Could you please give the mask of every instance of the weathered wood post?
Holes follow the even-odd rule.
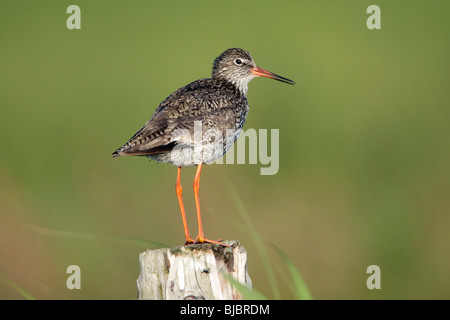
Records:
[[[238,300],[242,299],[238,290],[223,276],[226,274],[251,289],[251,280],[247,271],[247,256],[245,248],[236,241],[224,241],[231,247],[225,247],[214,244],[198,244],[144,251],[139,255],[140,267],[140,274],[137,281],[138,299],[165,300],[181,300],[185,299],[200,300]]]

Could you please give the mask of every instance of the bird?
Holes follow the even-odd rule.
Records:
[[[204,243],[209,243],[229,246],[221,240],[210,240],[205,237],[201,216],[199,196],[200,176],[204,164],[209,164],[221,157],[227,152],[236,140],[244,125],[249,111],[249,104],[247,99],[248,83],[256,77],[266,77],[292,85],[296,82],[258,67],[249,52],[240,48],[230,48],[221,53],[213,62],[211,78],[204,78],[192,82],[174,92],[161,102],[145,125],[139,130],[121,147],[113,153],[113,157],[126,156],[144,156],[159,162],[171,164],[178,168],[175,187],[182,218],[185,237],[185,245]],[[195,240],[191,238],[188,228],[182,196],[181,168],[191,166],[197,167],[193,184],[198,226],[198,234]]]

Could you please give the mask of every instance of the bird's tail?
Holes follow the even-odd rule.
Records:
[[[120,149],[119,149],[114,152],[112,154],[113,157],[119,157],[120,155],[119,151],[120,153]]]

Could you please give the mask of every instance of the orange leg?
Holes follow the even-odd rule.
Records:
[[[181,167],[178,167],[177,181],[176,184],[176,191],[180,208],[183,222],[184,229],[186,240],[185,244],[187,244],[194,243],[194,241],[190,236],[187,223],[184,206],[182,198],[182,191],[183,189],[180,182],[181,172]]]
[[[200,210],[199,194],[200,180],[200,175],[202,167],[202,163],[200,163],[197,168],[197,169],[193,185],[194,189],[194,193],[197,212],[198,226],[199,232],[197,238],[195,239],[195,243],[210,243],[219,244],[223,246],[230,247],[227,244],[217,241],[206,239],[204,236]]]

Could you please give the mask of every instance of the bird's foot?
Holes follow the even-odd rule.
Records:
[[[193,238],[187,237],[185,243],[185,245],[194,244],[195,242],[195,240],[191,239]]]
[[[224,243],[222,239],[214,240],[207,239],[203,237],[197,236],[197,237],[194,242],[196,244],[202,243],[206,243],[217,244],[225,247],[229,247],[231,246],[225,243]]]

